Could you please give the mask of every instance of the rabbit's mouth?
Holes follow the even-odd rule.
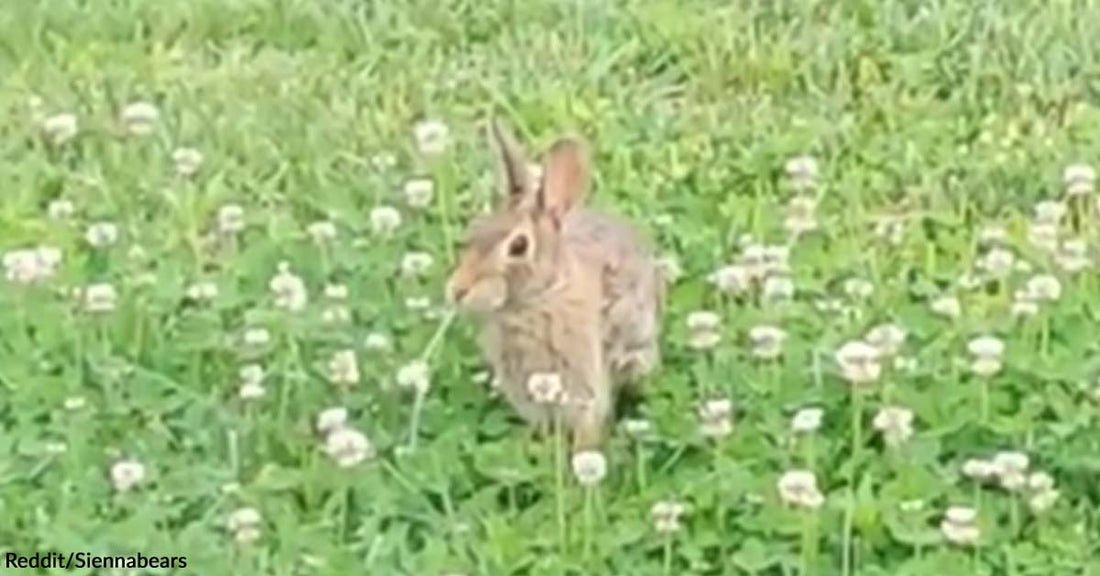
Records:
[[[493,278],[467,284],[454,281],[449,282],[447,288],[447,298],[460,309],[476,313],[486,313],[500,309],[507,299],[507,290],[505,282],[501,279]]]

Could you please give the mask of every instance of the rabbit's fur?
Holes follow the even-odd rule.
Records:
[[[448,285],[448,297],[461,308],[473,312],[481,324],[480,345],[507,399],[527,421],[542,427],[559,409],[577,449],[596,448],[604,441],[617,386],[637,384],[660,364],[658,337],[665,285],[652,250],[624,222],[581,206],[589,186],[590,170],[586,146],[580,139],[561,137],[545,152],[540,178],[534,178],[522,150],[505,127],[494,120],[489,129],[501,160],[503,198],[495,212],[474,222]],[[566,398],[554,405],[536,404],[528,390],[528,381],[534,373],[551,373],[560,376]]]

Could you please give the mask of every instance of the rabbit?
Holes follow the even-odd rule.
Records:
[[[506,399],[526,421],[544,430],[558,409],[576,450],[598,449],[605,440],[616,394],[626,386],[635,391],[660,366],[659,334],[666,287],[653,250],[626,222],[582,206],[590,184],[590,167],[586,142],[567,135],[556,140],[545,153],[541,169],[532,169],[509,130],[498,120],[490,120],[489,133],[499,155],[502,193],[494,212],[473,222],[446,287],[448,300],[480,322],[479,345]],[[527,385],[534,374],[554,374],[560,379],[563,396],[556,404],[538,403],[531,395]]]

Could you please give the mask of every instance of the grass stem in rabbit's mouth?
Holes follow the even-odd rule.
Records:
[[[439,325],[420,356],[420,360],[427,363],[443,341],[443,337],[453,322],[456,315],[456,309],[450,306],[440,321]],[[422,409],[427,391],[416,391],[412,411],[410,417],[408,448],[411,452],[417,448]]]
[[[425,348],[420,357],[421,360],[428,361],[442,342],[444,336],[454,320],[458,311],[452,306],[447,308],[446,312],[441,319],[436,331],[431,338]]]

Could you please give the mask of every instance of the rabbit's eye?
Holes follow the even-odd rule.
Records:
[[[508,256],[515,258],[519,258],[525,256],[528,251],[530,243],[526,235],[520,235],[512,239],[508,247]]]

